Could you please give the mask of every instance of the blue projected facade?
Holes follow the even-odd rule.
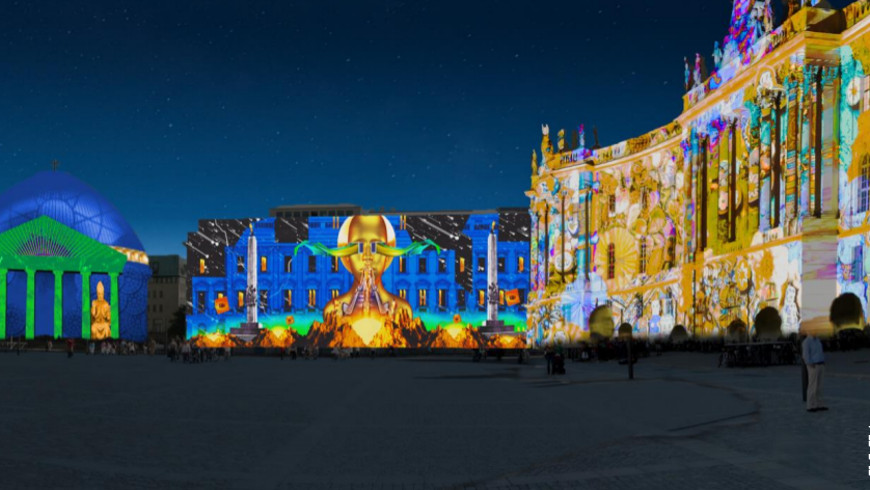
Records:
[[[314,254],[309,248],[297,246],[304,241],[336,247],[341,226],[347,216],[310,216],[292,219],[277,217],[254,220],[202,220],[198,231],[188,236],[188,265],[191,278],[191,313],[188,318],[188,336],[218,331],[226,332],[245,316],[248,273],[248,245],[251,232],[256,239],[257,255],[256,271],[260,322],[267,328],[283,326],[288,315],[294,316],[293,327],[304,334],[312,322],[321,320],[321,313],[331,300],[349,291],[354,279],[338,257]],[[383,285],[387,291],[407,301],[428,330],[449,323],[457,313],[476,326],[486,319],[487,263],[487,240],[494,223],[498,237],[498,284],[501,291],[500,312],[520,330],[525,327],[524,301],[529,288],[528,259],[528,211],[521,209],[514,212],[495,212],[431,215],[384,215],[395,231],[395,248],[404,248],[425,239],[433,240],[440,248],[429,247],[418,254],[396,257],[382,275]],[[229,311],[219,312],[220,297],[226,297]],[[513,302],[504,296],[509,290],[514,292]]]

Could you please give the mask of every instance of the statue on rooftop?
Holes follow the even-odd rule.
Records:
[[[763,25],[765,34],[772,32],[774,28],[773,10],[770,3],[770,0],[764,0]]]
[[[691,88],[690,85],[690,78],[691,74],[687,57],[684,57],[684,86],[686,91],[687,91]]]
[[[531,163],[532,171],[532,175],[537,175],[538,171],[537,156],[536,152],[532,149]]]
[[[714,44],[713,57],[715,68],[718,70],[721,66],[723,58],[723,53],[718,41],[715,41]]]

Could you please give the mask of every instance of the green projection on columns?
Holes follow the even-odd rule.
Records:
[[[81,270],[82,284],[82,339],[89,339],[91,334],[90,302],[90,278],[91,272],[86,270]]]
[[[26,269],[27,280],[26,295],[26,313],[25,338],[29,340],[34,338],[35,289],[35,270],[31,269]]]
[[[0,269],[0,339],[5,338],[6,336],[6,305],[7,283],[7,269]]]
[[[52,271],[55,277],[54,320],[54,337],[62,337],[63,304],[62,299],[62,283],[63,273],[82,273],[82,338],[89,339],[91,335],[91,299],[90,276],[95,273],[109,274],[112,279],[111,294],[113,301],[111,331],[112,337],[117,338],[119,330],[118,278],[127,261],[126,255],[111,248],[45,216],[41,216],[4,232],[0,233],[0,262],[4,266],[1,271],[20,270],[27,271],[26,338],[34,338],[35,271]],[[6,281],[2,280],[0,286],[0,336],[5,338]],[[5,279],[5,271],[0,279]]]
[[[63,271],[54,271],[55,284],[54,293],[54,338],[58,339],[62,337],[62,317],[63,319],[62,311],[63,305],[62,296],[63,286],[62,288]]]
[[[111,338],[118,339],[119,337],[119,306],[118,283],[118,273],[110,273],[111,291]]]

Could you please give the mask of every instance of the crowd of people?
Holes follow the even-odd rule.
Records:
[[[175,337],[166,345],[166,356],[172,362],[181,362],[187,364],[192,364],[222,360],[226,361],[230,360],[232,353],[232,349],[228,347],[200,347],[188,340],[184,341]]]

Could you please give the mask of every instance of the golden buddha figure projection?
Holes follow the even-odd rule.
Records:
[[[111,309],[110,305],[105,299],[105,290],[102,281],[99,281],[96,288],[97,299],[93,300],[91,304],[91,339],[99,340],[111,337]]]
[[[382,276],[392,262],[391,256],[378,253],[377,246],[395,247],[397,241],[391,223],[381,216],[354,216],[344,222],[339,232],[338,243],[339,248],[350,246],[355,247],[357,253],[341,257],[342,264],[355,278],[350,290],[329,302],[324,309],[324,315],[334,315],[348,317],[352,323],[363,318],[374,318],[382,321],[395,315],[404,313],[411,314],[411,307],[407,301],[386,291],[382,282]]]
[[[395,325],[410,321],[413,315],[412,308],[406,300],[387,291],[381,278],[396,256],[418,254],[431,245],[441,251],[431,240],[414,243],[405,248],[396,248],[395,230],[384,216],[370,216],[353,216],[345,220],[340,229],[336,249],[331,249],[319,243],[302,242],[296,247],[296,252],[302,247],[309,248],[316,256],[325,254],[340,258],[343,265],[353,276],[353,282],[349,290],[331,300],[324,308],[323,316],[325,323],[350,325],[367,344],[385,324]]]

